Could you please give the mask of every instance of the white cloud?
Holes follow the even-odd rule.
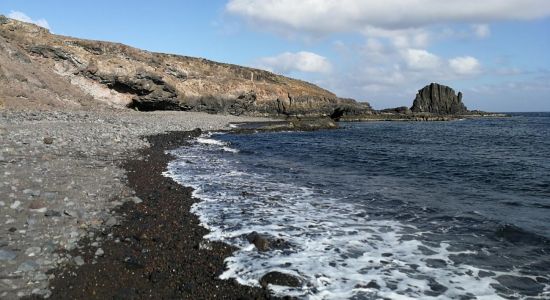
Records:
[[[419,48],[425,47],[428,45],[431,38],[429,32],[424,29],[415,28],[409,29],[389,30],[375,27],[367,26],[360,31],[363,35],[368,37],[383,38],[390,40],[396,47],[401,48],[408,48],[412,47]]]
[[[34,20],[30,17],[24,13],[19,11],[11,11],[8,15],[9,18],[24,22],[31,23],[40,26],[49,30],[51,29],[47,21],[48,20],[42,19],[44,18]]]
[[[386,0],[382,1],[372,0],[304,0],[300,1],[292,0],[230,0],[226,6],[226,11],[263,25],[270,24],[287,27],[289,29],[319,34],[362,30],[367,27],[373,27],[393,30],[415,28],[437,24],[450,23],[478,23],[485,24],[493,21],[510,20],[530,20],[550,16],[550,0],[456,0],[452,1],[430,0]]]
[[[475,36],[482,39],[490,36],[491,32],[489,25],[485,24],[474,24],[476,25],[472,25],[472,30]]]
[[[457,57],[449,60],[449,65],[453,71],[460,75],[469,75],[478,74],[481,70],[481,65],[477,59],[473,57],[469,56],[465,56],[463,57]]]
[[[425,50],[419,49],[406,49],[402,55],[406,64],[410,69],[415,70],[430,70],[435,69],[441,66],[441,59],[437,56]]]
[[[287,52],[271,57],[265,57],[258,60],[259,67],[280,73],[289,73],[295,71],[313,73],[326,73],[330,71],[332,67],[328,59],[320,55],[310,52],[303,51],[295,53]]]

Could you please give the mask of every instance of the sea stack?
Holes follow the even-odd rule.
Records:
[[[469,111],[462,102],[462,93],[459,91],[458,96],[451,87],[434,83],[432,83],[418,91],[411,110],[414,113],[428,113],[442,115],[454,115],[466,113]]]

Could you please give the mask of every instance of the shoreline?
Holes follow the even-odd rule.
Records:
[[[209,231],[201,226],[197,217],[190,212],[191,205],[200,200],[192,197],[192,188],[182,186],[162,174],[173,157],[165,151],[185,146],[188,139],[200,136],[201,130],[186,132],[174,132],[146,137],[151,146],[139,151],[144,160],[128,160],[121,165],[128,172],[128,184],[144,202],[137,204],[129,201],[116,209],[117,214],[125,217],[121,224],[101,232],[101,235],[111,237],[100,246],[104,253],[98,257],[97,249],[85,240],[83,248],[73,253],[82,255],[86,263],[79,267],[72,266],[55,272],[55,278],[51,283],[52,299],[109,299],[119,297],[130,299],[152,298],[205,299],[272,299],[266,289],[243,286],[232,280],[222,280],[218,278],[224,269],[224,261],[235,249],[221,242],[210,242],[202,239]]]
[[[130,160],[145,161],[149,159],[139,152],[152,144],[143,137],[171,132],[181,132],[200,128],[204,130],[229,130],[228,124],[267,120],[263,118],[239,117],[188,112],[157,112],[149,113],[113,110],[0,110],[0,214],[2,218],[0,222],[0,298],[10,300],[30,296],[37,298],[51,296],[49,282],[56,279],[54,270],[61,268],[75,268],[89,262],[84,254],[78,254],[82,246],[81,241],[88,240],[99,256],[106,251],[102,244],[110,238],[102,233],[118,228],[125,218],[117,212],[120,206],[143,201],[128,184],[128,173],[120,167],[122,163]]]

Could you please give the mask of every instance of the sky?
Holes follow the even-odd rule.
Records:
[[[441,83],[463,92],[465,104],[471,109],[503,112],[526,111],[550,111],[550,0],[300,0],[199,0],[131,1],[1,0],[0,14],[47,27],[52,33],[83,38],[119,42],[146,50],[206,58],[217,61],[265,69],[279,74],[310,81],[341,96],[369,102],[377,109],[411,105],[417,91],[431,82]]]

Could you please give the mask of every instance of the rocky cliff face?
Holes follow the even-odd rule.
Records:
[[[185,110],[235,114],[260,115],[331,115],[337,109],[347,114],[369,114],[372,110],[368,104],[340,98],[328,91],[306,82],[277,75],[267,71],[210,61],[205,59],[148,52],[120,44],[79,39],[55,35],[40,27],[0,16],[0,100],[8,107],[42,106],[85,107],[107,106],[124,108],[128,107],[146,111],[151,110]]]
[[[468,111],[466,107],[462,102],[462,94],[460,91],[457,95],[453,89],[449,87],[435,83],[432,83],[420,90],[416,96],[411,111],[414,113],[429,113],[441,115],[453,115],[467,113]]]

